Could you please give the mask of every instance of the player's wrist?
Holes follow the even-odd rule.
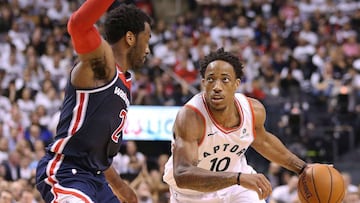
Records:
[[[301,175],[305,170],[308,165],[309,164],[305,163],[304,164],[300,169],[298,173],[298,175]]]

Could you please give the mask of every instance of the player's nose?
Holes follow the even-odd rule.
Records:
[[[145,50],[145,54],[147,55],[150,54],[150,49],[148,44]]]
[[[213,91],[218,92],[222,90],[221,80],[220,82],[220,80],[216,80],[214,83],[213,87]]]

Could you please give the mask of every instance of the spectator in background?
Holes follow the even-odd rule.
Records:
[[[359,58],[355,60],[354,61],[352,65],[354,67],[350,73],[351,78],[352,94],[352,108],[349,108],[356,112],[360,112],[360,58]]]
[[[23,64],[21,64],[18,60],[14,51],[11,51],[10,55],[3,61],[0,61],[0,65],[6,72],[5,78],[4,79],[5,85],[7,85],[12,81],[16,80],[18,78],[22,78],[24,67],[23,69]],[[18,89],[20,88],[15,88]]]
[[[57,93],[57,89],[55,85],[51,79],[46,79],[43,81],[42,88],[40,91],[39,90],[35,96],[35,102],[36,106],[41,106],[45,107],[46,112],[49,112],[49,114],[52,114],[56,112],[59,108],[61,104],[61,100],[59,98]]]
[[[27,88],[22,89],[21,94],[21,96],[17,101],[20,111],[24,112],[27,115],[25,116],[30,116],[31,112],[36,108],[35,103],[32,97],[33,97],[33,93],[32,89],[25,87]]]
[[[360,201],[360,194],[358,193],[347,193],[344,198],[343,203],[359,203]]]
[[[18,202],[19,203],[37,203],[37,201],[36,201],[34,192],[30,189],[26,189],[28,188],[24,189],[21,193],[20,198]]]
[[[48,9],[46,14],[47,14],[52,22],[56,22],[54,23],[59,24],[63,25],[66,24],[68,18],[70,17],[71,13],[69,9],[69,3],[68,1],[54,0],[53,5]]]
[[[17,180],[21,177],[20,174],[20,160],[21,158],[19,152],[16,151],[16,150],[9,152],[9,159],[5,161],[2,162],[0,166],[0,177],[2,177],[7,181],[13,181]]]
[[[15,202],[18,202],[20,200],[21,196],[21,195],[27,184],[26,180],[22,179],[20,179],[15,181],[14,181],[10,183],[10,190],[13,195],[13,196],[15,200]]]
[[[335,33],[337,42],[340,44],[344,42],[347,39],[352,36],[358,37],[356,32],[352,27],[350,22],[345,22],[347,23],[344,23],[342,28],[337,30]]]
[[[274,188],[282,184],[282,172],[281,166],[273,162],[270,162],[267,172],[267,177],[269,180],[272,187],[273,188]]]
[[[11,10],[11,6],[7,5],[8,6],[2,6],[0,10],[0,32],[1,38],[4,38],[4,35],[7,35],[8,32],[11,28],[12,23],[13,25],[13,15]]]
[[[10,134],[15,140],[21,137],[26,127],[30,124],[29,122],[29,118],[22,111],[21,112],[17,103],[12,103],[11,108],[9,113],[4,115],[3,120],[4,118],[4,124],[5,136],[10,137]]]
[[[44,143],[40,140],[36,140],[34,144],[34,148],[33,159],[32,159],[29,167],[31,168],[32,172],[32,174],[35,174],[36,168],[39,161],[45,154],[45,147]]]
[[[359,57],[360,57],[360,46],[358,42],[357,41],[357,37],[356,35],[352,35],[345,39],[344,38],[344,42],[341,47],[343,52],[344,52],[345,57],[348,57],[350,59],[355,59]]]
[[[358,186],[357,186],[352,183],[352,179],[351,174],[347,173],[349,172],[344,171],[341,173],[344,180],[344,182],[347,194],[348,193],[358,193],[359,191],[359,190]]]
[[[146,159],[143,153],[138,151],[137,147],[136,142],[132,141],[127,141],[126,144],[126,151],[123,155],[122,157],[121,164],[123,166],[125,166],[124,171],[120,172],[124,177],[128,177],[129,178],[124,178],[131,181],[133,179],[139,174],[142,169],[142,168],[146,162]]]
[[[21,179],[27,180],[27,181],[31,179],[35,174],[32,172],[34,172],[31,167],[30,165],[33,158],[33,153],[29,153],[21,157],[20,164],[20,175]]]
[[[5,136],[0,136],[0,163],[4,162],[4,161],[8,160],[9,154],[9,143],[8,138],[4,137]],[[0,130],[2,124],[0,122]]]
[[[44,126],[38,125],[40,124],[32,123],[25,131],[24,138],[28,141],[31,147],[32,151],[36,150],[35,149],[35,144],[38,140],[43,142],[44,144],[44,146],[48,146],[51,142],[53,137],[50,131]]]
[[[139,203],[154,203],[157,201],[154,201],[150,187],[149,183],[145,181],[140,181],[137,185],[131,186],[135,188],[135,191],[138,197],[138,199]]]
[[[230,37],[230,30],[227,26],[226,20],[220,19],[215,23],[215,26],[210,29],[210,36],[212,41],[215,42],[218,47],[220,47],[224,46],[224,45],[223,39],[228,39],[226,38]]]
[[[298,201],[297,187],[298,181],[298,176],[296,175],[292,175],[291,177],[285,185],[281,185],[274,187],[271,195],[269,199],[269,203],[297,203]]]
[[[1,95],[1,86],[0,89],[0,113],[1,115],[5,115],[9,112],[11,108],[11,104],[9,98],[5,96]],[[5,120],[5,116],[1,116],[3,117],[0,117],[0,124],[1,122],[0,127],[1,125],[0,131],[0,135],[4,135],[3,125]]]
[[[176,62],[173,68],[174,73],[182,79],[187,83],[191,85],[196,84],[194,83],[199,83],[198,72],[193,62],[190,57],[190,54],[187,47],[183,46],[179,46],[176,52]]]
[[[0,202],[3,203],[13,203],[15,200],[11,192],[7,189],[6,190],[2,189],[1,191],[0,189]]]
[[[255,38],[255,34],[254,29],[250,26],[248,24],[247,18],[244,16],[239,16],[237,19],[237,24],[231,28],[230,35],[231,37],[241,44],[245,44],[249,41],[253,40]]]

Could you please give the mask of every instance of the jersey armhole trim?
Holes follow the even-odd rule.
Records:
[[[204,127],[202,135],[198,143],[198,145],[199,147],[202,143],[205,137],[206,127],[206,120],[203,114],[195,107],[191,105],[187,104],[184,106],[187,107],[191,109],[200,116],[203,121],[204,125]]]
[[[255,124],[255,115],[254,111],[253,106],[249,98],[247,96],[246,98],[249,104],[252,116],[252,127],[254,139],[256,139],[256,135]]]

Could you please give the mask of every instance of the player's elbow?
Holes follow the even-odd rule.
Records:
[[[177,187],[182,188],[188,188],[191,183],[191,172],[189,167],[185,166],[178,166],[180,167],[176,167],[174,171],[174,177]]]
[[[138,200],[136,196],[134,196],[128,199],[126,200],[129,202],[138,202]]]
[[[73,35],[73,34],[76,30],[77,25],[78,23],[76,21],[75,14],[72,14],[69,19],[67,25],[67,29],[69,34],[72,35]]]
[[[70,17],[67,24],[68,33],[71,35],[73,35],[77,33],[82,33],[86,31],[86,30],[92,28],[87,28],[84,24],[82,19],[78,17],[77,13],[75,11]]]

